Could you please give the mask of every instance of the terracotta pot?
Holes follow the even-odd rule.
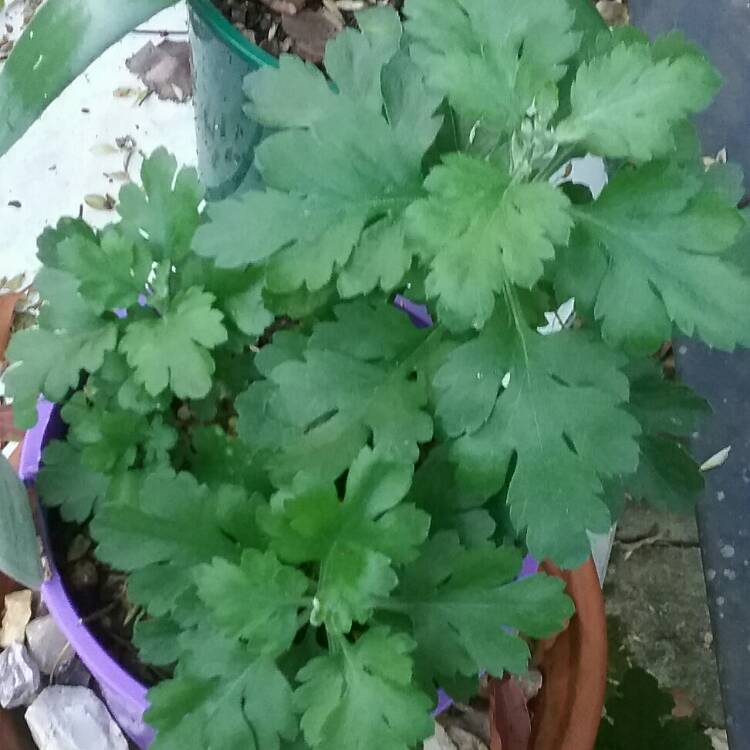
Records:
[[[592,560],[574,571],[562,571],[550,563],[542,565],[545,572],[562,578],[567,584],[567,592],[575,602],[576,613],[565,631],[549,641],[538,644],[533,660],[543,675],[543,689],[529,706],[531,719],[519,699],[518,688],[511,680],[493,681],[491,692],[492,750],[592,750],[595,744],[604,704],[607,662],[607,637],[603,595],[594,564]]]

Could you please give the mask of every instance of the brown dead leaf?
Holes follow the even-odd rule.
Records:
[[[15,427],[11,404],[0,404],[0,445],[4,446],[10,442],[20,442],[25,432]]]
[[[295,15],[285,15],[282,19],[282,26],[287,35],[292,39],[294,51],[301,57],[309,62],[320,63],[323,59],[327,42],[335,36],[338,30],[337,25],[327,15],[311,10],[305,10]]]
[[[674,702],[674,706],[672,710],[672,716],[675,718],[689,718],[693,716],[696,709],[696,705],[686,691],[679,688],[675,688],[670,691]]]
[[[21,590],[6,595],[4,613],[0,630],[0,647],[4,648],[15,642],[23,643],[26,627],[31,619],[32,609],[32,592],[28,590]]]
[[[84,198],[85,203],[90,207],[96,210],[107,211],[114,209],[116,202],[113,196],[107,193],[106,195],[92,194],[87,194]]]
[[[174,42],[170,40],[165,40],[156,46],[150,41],[126,61],[127,68],[137,76],[149,90],[153,90],[160,99],[184,102],[192,96],[192,85],[190,55],[190,45],[186,42]]]
[[[19,292],[14,292],[0,295],[0,363],[4,358],[5,350],[7,346],[9,339],[15,314],[16,305],[25,295]]]

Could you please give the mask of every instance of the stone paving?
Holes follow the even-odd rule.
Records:
[[[695,716],[707,727],[724,727],[724,720],[706,594],[696,523],[693,518],[657,512],[642,506],[630,506],[619,523],[605,586],[607,617],[615,618],[622,647],[630,653],[637,664],[653,674],[663,688],[676,691],[688,705],[694,704]]]

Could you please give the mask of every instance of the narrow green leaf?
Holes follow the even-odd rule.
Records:
[[[13,468],[4,456],[0,456],[0,571],[27,587],[37,588],[42,584],[43,576],[40,555],[40,550],[28,495],[26,489]]]
[[[114,8],[97,0],[49,0],[39,9],[15,46],[0,75],[0,100],[4,109],[0,121],[0,155],[4,154],[54,99],[104,51],[129,31],[162,9],[173,4],[175,0],[127,0]]]

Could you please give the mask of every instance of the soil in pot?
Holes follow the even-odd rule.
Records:
[[[141,661],[133,641],[133,629],[142,611],[127,599],[127,575],[112,569],[95,556],[95,544],[90,537],[88,526],[63,521],[56,510],[48,510],[48,522],[52,549],[55,565],[79,617],[107,652],[133,677],[146,687],[151,687],[172,674],[170,669],[148,665]]]
[[[214,0],[218,8],[248,40],[275,56],[289,52],[296,54],[303,59],[316,64],[322,64],[326,43],[345,27],[357,27],[354,12],[378,4],[386,4],[400,10],[404,0],[346,0]]]

